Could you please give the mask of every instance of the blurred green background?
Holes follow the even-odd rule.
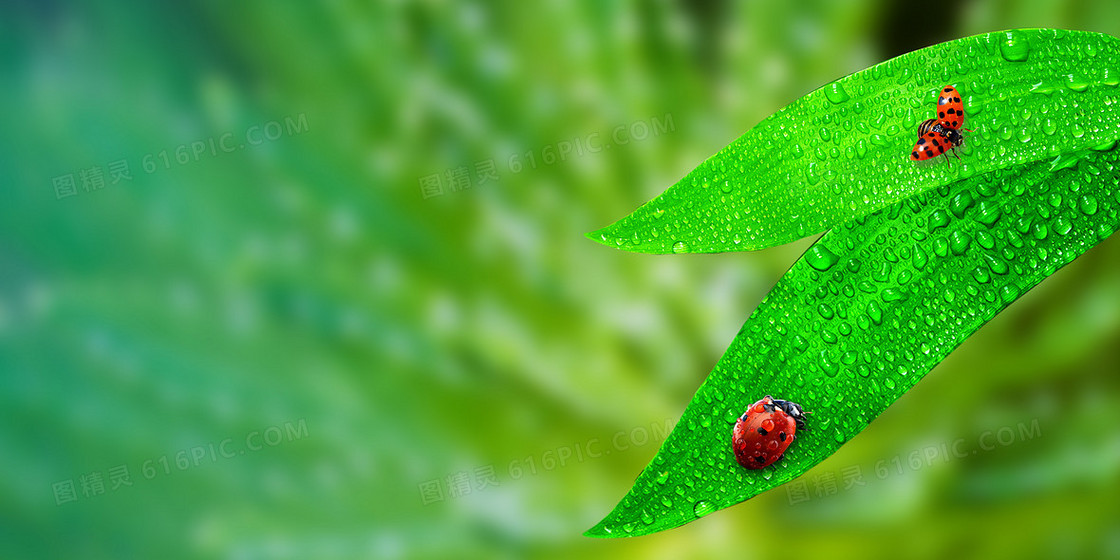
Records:
[[[936,9],[874,1],[602,3],[282,2],[78,3],[26,0],[5,3],[0,20],[1,181],[0,229],[0,558],[718,558],[770,552],[787,558],[1120,557],[1120,240],[1111,238],[1041,285],[982,330],[840,452],[791,484],[682,528],[640,539],[596,540],[580,536],[621,498],[750,312],[811,240],[756,253],[667,256],[627,255],[582,237],[633,210],[773,111],[826,82],[903,52],[959,36],[1013,27],[1064,27],[1120,34],[1120,6],[1114,1],[939,1]]]

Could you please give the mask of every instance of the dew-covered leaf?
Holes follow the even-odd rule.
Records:
[[[586,535],[602,537],[643,535],[679,526],[792,480],[826,458],[865,427],[978,328],[1029,289],[1114,232],[1120,224],[1120,153],[1105,148],[1067,153],[1059,158],[988,172],[923,192],[829,231],[799,259],[752,314],[687,407],[677,425],[621,503]],[[735,461],[731,444],[732,425],[749,404],[766,395],[796,401],[812,413],[806,430],[801,430],[781,461],[761,470],[746,470]]]
[[[1045,29],[1022,29],[971,36],[911,52],[842,78],[804,96],[760,122],[656,198],[610,226],[588,234],[591,239],[624,250],[648,253],[703,253],[761,249],[815,234],[923,191],[969,177],[1117,141],[1120,121],[1117,104],[1120,80],[1120,41],[1106,34]],[[951,83],[961,92],[966,110],[965,126],[976,131],[965,141],[963,163],[947,166],[939,159],[918,165],[909,159],[919,123],[933,116],[938,90]]]

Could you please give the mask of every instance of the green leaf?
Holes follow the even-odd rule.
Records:
[[[850,440],[965,339],[1023,293],[1115,231],[1120,224],[1120,153],[1084,150],[1055,159],[977,175],[918,194],[828,232],[799,259],[752,314],[687,407],[680,421],[620,504],[586,535],[599,537],[636,536],[676,527],[797,478]],[[731,446],[732,425],[749,404],[768,394],[800,403],[812,415],[780,462],[761,470],[747,470],[736,463]]]
[[[1120,135],[1120,111],[1116,110],[1120,75],[1120,40],[1105,34],[1044,29],[1023,29],[972,36],[911,52],[840,79],[806,95],[767,118],[699,166],[664,193],[612,225],[588,234],[591,239],[626,250],[649,253],[701,253],[761,249],[815,234],[919,193],[963,178],[1046,159],[1090,147],[1113,144]],[[954,84],[965,99],[966,126],[975,130],[963,148],[964,160],[949,167],[938,159],[918,165],[909,158],[919,124],[933,115],[937,91],[946,84]]]

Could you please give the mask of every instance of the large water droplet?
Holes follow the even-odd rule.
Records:
[[[828,305],[823,303],[818,306],[818,312],[823,318],[827,320],[832,319],[834,315],[834,310]]]
[[[1051,83],[1043,82],[1039,82],[1034,84],[1033,84],[1029,92],[1039,94],[1051,94],[1056,90],[1060,89],[1060,86],[1056,86]]]
[[[931,231],[940,227],[946,226],[950,221],[949,215],[943,210],[935,210],[930,216],[929,221],[929,228]]]
[[[972,239],[966,234],[960,231],[953,231],[949,237],[949,241],[950,249],[954,255],[963,255],[966,251]]]
[[[951,211],[956,217],[961,218],[972,204],[974,200],[971,193],[968,191],[963,191],[952,199],[950,206]]]
[[[991,234],[986,231],[981,230],[976,233],[976,240],[979,245],[985,249],[992,249],[995,244],[995,238]]]
[[[1081,212],[1087,215],[1095,215],[1098,209],[1098,204],[1096,198],[1090,194],[1084,194],[1079,201],[1079,208]]]
[[[714,503],[706,500],[702,500],[695,503],[694,508],[694,514],[698,517],[702,517],[711,513],[717,509]]]
[[[682,241],[679,241],[673,244],[672,249],[673,253],[678,253],[678,254],[687,252],[688,248],[687,244]]]
[[[1043,123],[1043,128],[1044,132],[1048,135],[1052,135],[1057,129],[1057,125],[1051,118],[1047,117]]]
[[[1120,73],[1114,68],[1105,68],[1099,81],[1103,84],[1112,87],[1120,85]]]
[[[821,271],[826,271],[838,261],[839,257],[821,244],[817,244],[809,248],[805,255],[805,259],[808,264],[815,269]]]
[[[793,349],[797,351],[801,351],[805,349],[808,345],[808,341],[803,336],[799,335],[795,335],[792,340],[792,345]]]
[[[922,270],[928,261],[928,255],[919,247],[915,247],[913,261],[914,265],[918,270]]]
[[[839,82],[832,82],[824,87],[825,95],[829,101],[835,104],[840,104],[850,99],[850,96]]]
[[[1039,240],[1043,240],[1047,237],[1049,233],[1048,226],[1043,222],[1036,222],[1032,228],[1032,232],[1035,238]]]
[[[889,303],[906,299],[906,294],[902,290],[894,288],[887,288],[882,292],[881,296],[884,301]]]
[[[1107,139],[1098,144],[1090,146],[1090,150],[1101,152],[1114,150],[1120,142],[1120,139],[1116,138]]]
[[[834,377],[838,371],[838,365],[830,359],[825,351],[822,351],[819,357],[819,365],[828,377]]]
[[[967,112],[971,117],[975,117],[981,114],[983,111],[984,106],[979,96],[973,95],[969,95],[965,97],[964,102]]]
[[[1058,170],[1071,168],[1077,165],[1080,160],[1081,156],[1079,153],[1066,153],[1058,156],[1051,164],[1050,171],[1058,171]]]
[[[989,227],[999,220],[1001,213],[998,204],[987,200],[980,201],[978,208],[979,212],[976,216],[977,221],[978,221]]]
[[[1010,284],[1002,287],[1000,291],[1000,297],[1004,303],[1009,304],[1015,300],[1019,295],[1019,290],[1017,286],[1011,285]]]
[[[1065,215],[1061,215],[1054,221],[1054,230],[1057,234],[1062,235],[1066,235],[1071,231],[1073,227]]]
[[[991,279],[988,269],[982,266],[978,266],[973,271],[973,276],[976,281],[980,283],[988,283]]]
[[[876,272],[872,274],[872,278],[874,281],[884,283],[888,281],[891,273],[891,265],[887,262],[883,262],[880,267]]]
[[[948,243],[946,239],[942,237],[937,237],[939,238],[934,239],[933,246],[933,252],[939,257],[944,257],[948,255],[949,248]]]
[[[870,301],[867,306],[868,315],[871,319],[873,323],[877,325],[881,324],[883,316],[883,312],[881,307],[874,301]]]
[[[1006,60],[1012,62],[1021,62],[1028,59],[1030,51],[1030,45],[1025,34],[1016,30],[1012,30],[1004,33],[1003,37],[999,37],[999,48],[1001,56]]]
[[[1081,76],[1076,74],[1069,74],[1066,78],[1065,85],[1071,90],[1075,92],[1083,92],[1087,90],[1089,86],[1088,80]]]

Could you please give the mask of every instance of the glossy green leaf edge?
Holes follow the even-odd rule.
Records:
[[[864,428],[977,329],[1023,293],[1108,236],[1120,225],[1120,154],[1115,151],[1083,151],[1044,162],[991,172],[924,192],[828,232],[797,261],[752,314],[696,394],[660,450],[616,508],[585,535],[599,537],[638,536],[676,527],[796,478],[827,457]],[[807,429],[801,430],[781,461],[763,470],[747,470],[736,463],[730,443],[733,423],[749,404],[766,395],[793,400],[812,412]]]
[[[1117,141],[1120,119],[1117,103],[1120,80],[1120,40],[1106,34],[1046,29],[1021,29],[976,35],[914,51],[836,80],[779,110],[698,166],[665,192],[612,225],[587,234],[592,240],[628,251],[651,253],[705,253],[761,249],[815,234],[918,193],[964,178]],[[919,123],[933,115],[938,90],[948,83],[958,87],[967,109],[965,126],[974,130],[963,147],[964,160],[947,165],[941,158],[920,163],[909,160]]]

